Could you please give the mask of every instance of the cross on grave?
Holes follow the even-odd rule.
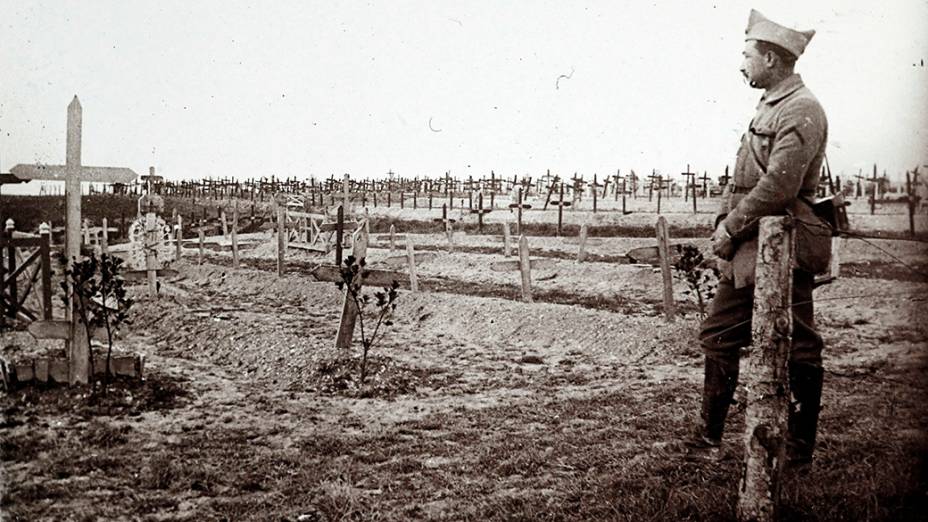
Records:
[[[649,202],[652,201],[653,192],[655,183],[656,180],[659,184],[662,177],[656,174],[656,171],[652,170],[652,174],[647,178],[650,182],[648,187],[649,193]]]
[[[481,235],[483,231],[483,215],[492,211],[492,209],[485,209],[483,206],[483,196],[482,192],[478,192],[478,209],[472,209],[470,213],[476,213],[478,216],[478,231]]]
[[[563,213],[563,208],[571,206],[571,202],[564,200],[564,183],[560,184],[559,200],[549,202],[553,205],[556,205],[558,208],[558,217],[557,236],[560,236],[562,231]]]
[[[521,236],[522,232],[521,228],[522,226],[522,213],[524,209],[526,210],[531,208],[531,205],[523,204],[523,193],[522,188],[517,188],[517,202],[509,205],[510,209],[517,209],[517,225],[516,234]]]
[[[703,176],[699,179],[702,181],[703,199],[706,199],[708,196],[709,187],[708,184],[709,178],[706,171],[705,170]]]
[[[687,190],[691,185],[693,188],[694,199],[695,197],[695,179],[696,173],[690,171],[690,166],[691,165],[687,164],[687,171],[680,174],[685,177],[684,186],[684,200],[688,201],[689,191]]]
[[[633,199],[637,199],[638,181],[638,177],[634,171],[635,170],[631,170],[628,179],[630,187],[631,192],[633,196]]]
[[[335,348],[350,348],[354,330],[359,310],[350,297],[348,289],[346,289],[341,317],[335,343]],[[354,282],[366,286],[389,286],[395,281],[399,283],[409,283],[409,276],[404,273],[381,270],[373,270],[362,267]],[[314,269],[311,274],[317,281],[336,282],[341,282],[341,265],[323,265]],[[353,248],[357,263],[366,258],[367,240],[367,234],[364,230],[359,236],[358,241]]]
[[[578,176],[576,172],[572,179],[573,182],[571,186],[572,188],[572,196],[574,202],[578,202],[582,200],[583,187],[586,183],[582,177]]]
[[[433,221],[443,223],[445,232],[449,243],[449,247],[453,248],[453,235],[452,224],[456,221],[448,217],[448,205],[443,203],[442,210],[442,217],[433,220]]]
[[[81,166],[81,144],[82,110],[79,99],[75,95],[68,107],[67,116],[66,165],[35,165],[19,164],[10,169],[11,174],[20,179],[65,181],[66,209],[66,225],[65,252],[69,263],[80,258],[81,226],[81,182],[130,183],[136,179],[137,174],[129,168],[97,167]],[[69,367],[69,384],[88,383],[90,378],[89,355],[89,344],[87,338],[87,326],[80,319],[80,314],[76,308],[78,300],[74,299],[67,318],[70,322],[70,332],[67,349],[70,362]]]
[[[557,187],[559,182],[559,177],[555,176],[551,178],[549,170],[546,177],[552,179],[551,185],[549,187],[547,194],[545,203],[542,210],[546,210],[550,202],[550,198],[554,191]]]
[[[595,172],[591,186],[591,193],[593,200],[593,213],[597,213],[597,200],[598,188],[603,187],[604,189],[604,196],[605,194],[605,187],[608,183],[608,177],[606,177],[604,184],[599,184],[597,181],[597,176]]]
[[[620,169],[617,169],[616,174],[612,176],[614,183],[615,202],[618,201],[619,193],[620,189],[624,200],[626,186],[626,182],[625,177],[620,174]]]

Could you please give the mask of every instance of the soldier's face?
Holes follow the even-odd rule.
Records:
[[[766,88],[769,81],[770,71],[767,58],[759,52],[756,46],[756,42],[752,40],[745,43],[745,48],[743,52],[743,61],[740,70],[748,83],[755,88]]]

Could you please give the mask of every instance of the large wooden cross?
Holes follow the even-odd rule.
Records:
[[[99,167],[81,166],[81,142],[82,108],[76,95],[68,106],[67,117],[66,165],[16,165],[9,171],[17,178],[28,180],[42,180],[65,181],[66,209],[66,228],[65,251],[69,263],[80,259],[81,233],[81,182],[121,183],[127,184],[135,180],[138,174],[127,168]],[[69,310],[70,334],[68,342],[69,366],[69,384],[88,383],[90,378],[89,355],[89,346],[85,324],[81,321],[76,299],[72,299],[73,307]]]

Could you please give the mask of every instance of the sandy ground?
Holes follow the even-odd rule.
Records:
[[[333,347],[344,296],[333,284],[313,281],[303,269],[324,259],[291,249],[287,260],[295,266],[281,279],[272,268],[277,246],[268,234],[253,235],[258,246],[243,252],[243,268],[231,270],[228,251],[212,252],[204,266],[195,264],[196,249],[185,248],[185,261],[173,265],[182,275],[164,282],[158,299],[136,286],[132,324],[118,347],[148,356],[148,386],[177,386],[177,398],[157,400],[134,388],[124,392],[130,404],[118,413],[76,407],[87,395],[66,396],[57,410],[29,391],[3,396],[3,510],[11,519],[242,520],[454,519],[730,519],[738,472],[735,463],[710,471],[682,464],[669,448],[693,423],[701,381],[701,354],[693,341],[699,320],[692,303],[674,323],[660,315],[660,275],[653,268],[616,261],[578,263],[572,257],[577,245],[556,237],[529,237],[529,246],[551,265],[532,274],[539,301],[528,305],[517,300],[518,273],[491,270],[504,256],[484,248],[502,248],[499,236],[462,235],[451,252],[442,234],[415,234],[414,245],[433,251],[435,258],[417,267],[425,291],[415,294],[401,289],[396,313],[372,352],[370,382],[357,385],[361,331],[349,353]],[[912,494],[924,494],[918,458],[926,452],[925,378],[928,371],[928,324],[924,320],[928,281],[885,276],[873,269],[861,277],[851,275],[816,290],[816,320],[826,341],[826,385],[816,485],[788,498],[803,519],[893,518]],[[655,244],[651,238],[605,238],[589,248],[590,255],[619,257],[633,248]],[[841,259],[855,267],[886,262],[885,254],[865,243],[849,239]],[[924,243],[878,240],[874,243],[913,264],[925,261]],[[4,336],[3,354],[20,356],[49,350],[18,333]],[[380,235],[368,253],[373,267],[392,255]],[[737,448],[741,416],[735,411],[727,443]],[[362,316],[368,336],[374,319],[370,309]],[[561,295],[578,297],[580,304],[562,304]],[[687,300],[676,280],[676,299]],[[840,481],[840,494],[826,487]]]

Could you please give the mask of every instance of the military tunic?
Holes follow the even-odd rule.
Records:
[[[719,267],[728,278],[734,280],[736,288],[753,285],[759,220],[764,216],[790,214],[797,220],[797,239],[796,266],[814,274],[827,267],[830,257],[830,230],[812,212],[810,203],[816,192],[827,139],[827,121],[822,107],[796,73],[779,83],[762,96],[755,115],[742,139],[735,166],[733,180],[724,196],[717,220],[723,222],[738,249],[731,263],[722,262]]]
[[[822,339],[815,331],[813,321],[812,288],[815,274],[827,268],[830,258],[831,232],[827,225],[812,212],[811,203],[818,185],[827,137],[827,121],[822,107],[795,73],[764,93],[739,149],[733,177],[724,195],[716,223],[723,223],[736,248],[732,261],[719,260],[722,276],[699,337],[706,353],[733,371],[737,371],[739,348],[750,345],[754,276],[757,253],[759,219],[766,216],[788,214],[794,217],[796,241],[793,299],[793,346],[791,360],[817,366],[821,364]]]

